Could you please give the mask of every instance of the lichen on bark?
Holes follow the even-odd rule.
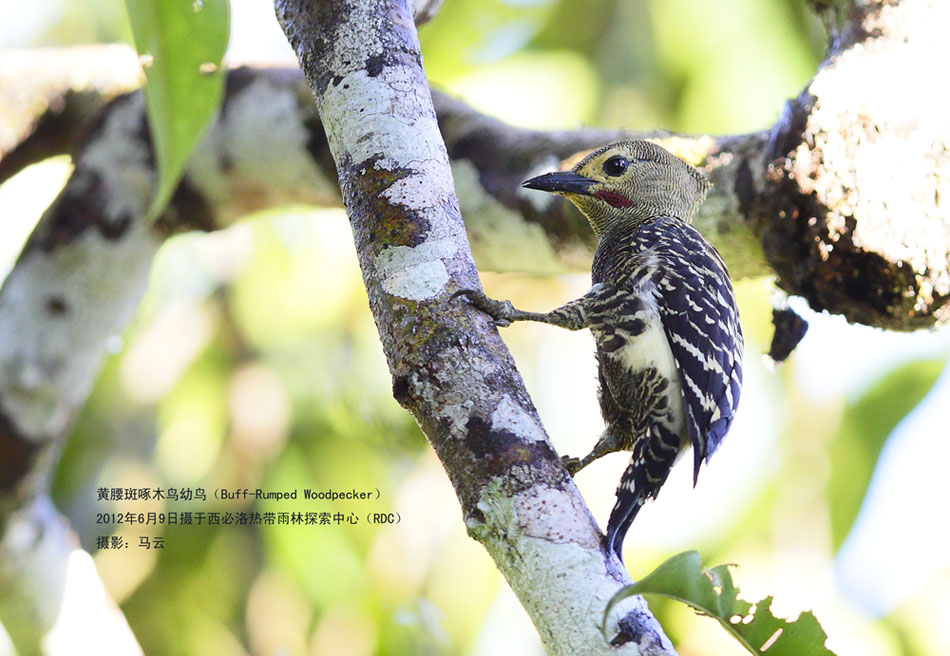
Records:
[[[511,358],[490,319],[452,296],[456,290],[479,287],[452,181],[448,155],[442,141],[422,67],[409,5],[401,1],[304,3],[299,0],[277,0],[277,13],[311,86],[337,170],[372,311],[393,378],[393,397],[412,412],[444,465],[458,495],[468,531],[485,545],[532,617],[550,654],[585,653],[672,653],[667,640],[643,652],[631,645],[618,651],[607,644],[598,630],[596,598],[605,601],[629,578],[600,548],[600,532],[549,442]],[[637,615],[645,633],[663,636],[658,624],[640,608]]]

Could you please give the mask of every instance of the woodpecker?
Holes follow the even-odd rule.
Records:
[[[563,462],[571,475],[603,455],[620,450],[632,451],[632,459],[621,478],[605,535],[605,547],[622,561],[621,547],[627,531],[644,502],[656,497],[678,457],[692,445],[694,486],[703,460],[708,461],[730,428],[740,395],[743,340],[732,285],[722,257],[689,222],[711,186],[698,171],[652,142],[638,140],[613,143],[590,153],[569,171],[552,172],[525,181],[522,186],[565,196],[587,217],[599,241],[592,265],[592,287],[584,296],[546,314],[515,309],[509,301],[495,301],[476,289],[457,292],[490,316],[499,327],[515,321],[538,321],[574,330],[589,328],[595,339],[599,381],[599,401],[606,428],[591,452],[581,459],[564,457]]]

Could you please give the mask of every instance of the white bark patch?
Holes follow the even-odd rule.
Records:
[[[464,440],[468,432],[467,425],[471,417],[474,401],[468,400],[461,403],[455,404],[445,404],[443,407],[442,417],[450,422],[452,429],[446,434],[450,437]],[[431,397],[436,395],[426,395]]]
[[[381,194],[388,201],[415,213],[417,221],[433,226],[425,241],[414,247],[402,246],[390,247],[379,254],[374,262],[386,293],[407,299],[417,301],[433,298],[442,292],[450,277],[443,260],[455,258],[464,238],[455,222],[444,220],[444,202],[450,200],[454,192],[446,163],[428,160],[410,162],[412,173],[396,182]],[[381,168],[381,162],[376,162],[376,167]]]
[[[449,275],[441,259],[407,266],[400,269],[383,278],[382,285],[386,292],[392,295],[409,300],[420,301],[437,296],[444,288],[449,279]]]
[[[343,72],[362,65],[367,53],[382,53],[386,49],[381,37],[389,26],[381,24],[388,19],[374,3],[350,3],[347,12],[335,26],[333,43],[328,52],[319,52],[320,65],[327,70]]]
[[[338,157],[346,143],[349,162],[355,164],[372,161],[374,169],[406,172],[406,176],[396,181],[381,194],[388,202],[416,214],[416,220],[434,227],[423,242],[414,247],[400,246],[387,249],[377,256],[374,264],[383,288],[388,294],[414,301],[429,299],[441,294],[450,278],[443,260],[454,258],[464,241],[463,231],[457,221],[446,221],[446,205],[454,203],[454,189],[446,154],[434,115],[428,98],[417,98],[411,91],[418,88],[412,71],[402,67],[390,66],[373,78],[364,70],[352,72],[329,85],[321,101],[321,112],[332,152]]]
[[[950,198],[950,122],[945,111],[950,102],[950,87],[936,82],[923,84],[919,76],[908,75],[908,71],[926,71],[950,58],[950,43],[943,28],[950,20],[950,3],[909,0],[897,6],[882,8],[877,20],[889,38],[868,40],[845,51],[815,77],[809,90],[818,100],[808,119],[808,130],[813,143],[802,144],[795,155],[795,175],[805,191],[814,191],[819,200],[835,212],[828,223],[831,242],[848,230],[846,219],[853,216],[857,223],[852,238],[856,246],[884,255],[888,260],[908,262],[917,273],[930,272],[936,291],[945,295],[950,289],[945,245],[950,237],[946,198]],[[926,285],[921,285],[920,310],[933,302]],[[914,231],[908,231],[904,220],[914,219]],[[814,152],[822,156],[815,167]]]
[[[151,164],[147,146],[139,137],[145,112],[143,93],[129,98],[120,109],[109,112],[98,137],[88,144],[78,159],[76,168],[78,172],[85,168],[98,174],[106,192],[99,196],[105,205],[97,210],[108,221],[116,221],[145,215],[155,188],[156,174]]]
[[[605,570],[599,533],[593,528],[593,521],[574,487],[561,490],[539,484],[513,496],[508,495],[503,484],[496,480],[486,485],[477,506],[486,519],[482,524],[468,517],[468,528],[493,556],[540,632],[548,653],[563,656],[578,654],[637,654],[675,653],[667,638],[657,629],[657,635],[649,631],[641,645],[630,643],[614,649],[605,643],[599,625],[608,601],[621,585],[632,582],[622,571],[612,574]],[[609,621],[608,632],[615,631],[617,619],[629,611],[648,612],[645,601],[640,597],[632,597],[618,604]],[[543,562],[542,568],[530,565]]]
[[[352,162],[357,163],[378,157],[374,167],[381,169],[414,168],[429,160],[436,165],[430,169],[431,181],[437,192],[451,190],[451,180],[447,173],[447,157],[433,112],[430,98],[419,98],[411,87],[415,79],[412,72],[401,67],[385,67],[380,75],[371,77],[364,69],[348,73],[338,82],[330,84],[320,102],[320,112],[332,151],[336,154],[345,151],[340,144],[347,144]],[[446,170],[436,172],[437,167]]]
[[[441,208],[442,204],[453,197],[454,187],[447,160],[433,158],[424,160],[407,160],[402,166],[407,167],[412,171],[410,175],[395,182],[382,193],[382,197],[393,203],[410,209],[429,208]],[[440,138],[434,121],[427,121],[423,126],[436,129],[436,133],[426,135],[426,140]],[[374,164],[377,170],[385,167],[381,159]]]
[[[158,246],[158,240],[140,224],[132,224],[120,240],[107,240],[92,225],[70,243],[60,245],[49,252],[33,249],[8,277],[0,297],[0,408],[28,438],[40,439],[59,434],[71,419],[78,405],[84,401],[94,380],[109,336],[120,331],[136,308],[144,290],[150,265]]]
[[[231,98],[210,128],[206,136],[198,146],[188,166],[187,175],[194,186],[207,197],[212,207],[223,208],[233,203],[235,194],[260,195],[256,202],[241,203],[242,206],[265,206],[278,203],[305,202],[324,204],[335,202],[338,192],[336,180],[328,180],[316,165],[307,149],[309,136],[294,88],[260,77]]]
[[[494,430],[505,430],[512,433],[522,440],[531,441],[544,441],[544,431],[535,418],[530,415],[509,397],[505,396],[491,416],[491,425]]]
[[[452,258],[458,250],[458,243],[451,239],[430,239],[415,247],[400,246],[387,249],[377,256],[374,264],[384,290],[389,294],[410,300],[419,301],[434,297],[442,291],[450,278],[442,259]]]
[[[564,490],[543,486],[536,486],[515,496],[514,505],[518,510],[519,524],[523,527],[524,535],[560,543],[576,543],[599,547],[599,543],[590,544],[590,528],[591,518],[588,510],[577,495],[572,495]]]

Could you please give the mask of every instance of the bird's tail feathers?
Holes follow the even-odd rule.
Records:
[[[666,479],[679,453],[679,436],[662,424],[656,424],[648,430],[646,435],[636,441],[631,462],[624,472],[617,490],[617,500],[608,521],[606,536],[606,548],[617,555],[622,563],[622,544],[628,530],[644,503],[649,499],[655,498]]]
[[[693,487],[697,485],[700,468],[705,459],[705,444],[694,443],[692,448],[693,452]]]
[[[607,551],[616,554],[619,560],[623,563],[622,546],[626,533],[646,499],[636,491],[630,491],[624,488],[623,479],[617,493],[617,500],[608,521],[605,544]]]

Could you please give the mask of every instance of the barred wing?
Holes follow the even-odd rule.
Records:
[[[694,453],[694,484],[703,459],[708,460],[721,443],[731,423],[738,403],[742,376],[741,362],[743,342],[732,285],[721,257],[694,227],[675,219],[660,217],[641,227],[638,237],[652,244],[654,252],[663,263],[653,278],[661,320],[680,376],[686,411],[687,426]]]

